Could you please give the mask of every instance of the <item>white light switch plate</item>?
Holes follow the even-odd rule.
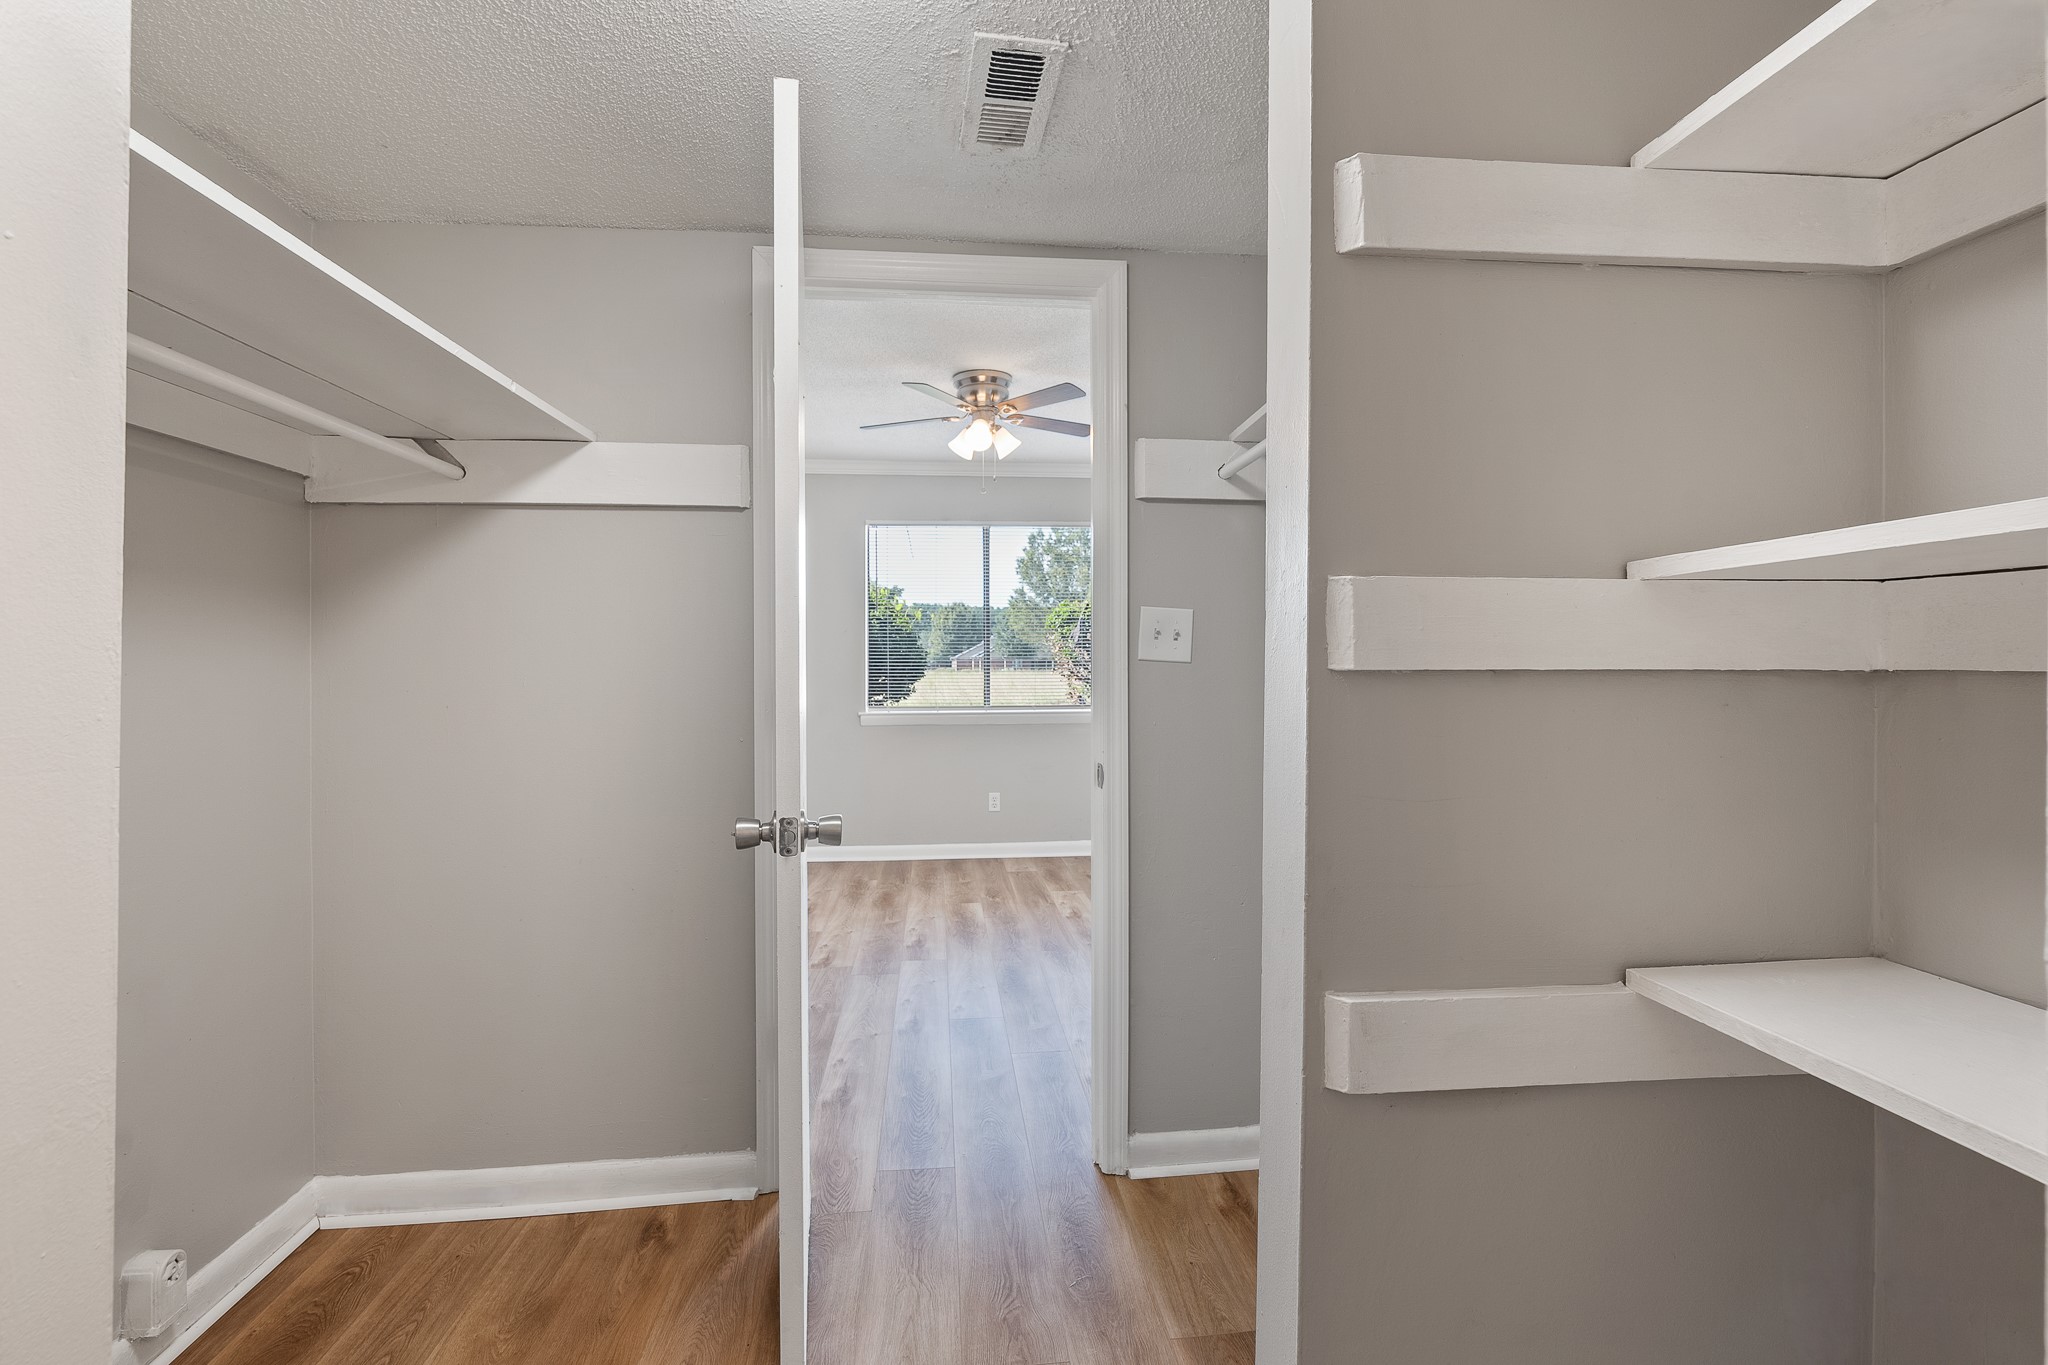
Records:
[[[1193,609],[1158,607],[1140,607],[1138,658],[1144,660],[1191,662]]]

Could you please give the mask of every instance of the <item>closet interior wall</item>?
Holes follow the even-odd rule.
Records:
[[[308,512],[297,476],[131,427],[128,436],[123,632],[120,973],[115,1262],[154,1247],[183,1247],[195,1269],[211,1260],[304,1185],[314,1175],[312,926],[307,855],[309,661]]]
[[[1140,664],[1131,675],[1132,1127],[1145,1132],[1251,1125],[1257,1116],[1260,673],[1262,528],[1258,505],[1131,504],[1131,602],[1194,607],[1203,633],[1195,666]],[[320,223],[315,244],[612,439],[751,442],[750,250],[765,239],[741,233]],[[740,547],[687,574],[622,574],[609,589],[613,608],[687,643],[699,667],[722,670],[702,688],[660,691],[650,705],[695,713],[686,723],[705,746],[675,749],[676,787],[643,792],[701,909],[675,948],[705,1027],[683,1037],[629,1040],[646,1075],[688,1075],[689,1133],[747,1146],[750,1127],[732,1134],[726,1106],[751,1077],[752,939],[733,937],[750,912],[752,864],[729,849],[730,821],[751,806],[751,692],[731,661],[750,658],[751,623],[716,600],[744,603],[752,569]],[[1263,262],[1253,257],[811,237],[811,247],[1125,259],[1130,265],[1130,430],[1136,435],[1221,437],[1259,403],[1263,377]],[[346,956],[322,957],[322,1133],[376,1133],[397,1110],[374,1078],[420,1064],[399,1054],[440,1049],[434,1038],[331,1015],[326,999],[382,1000],[403,967],[378,945],[444,932],[416,918],[357,930],[373,873],[360,872],[355,889],[322,898],[318,923],[350,938]],[[358,702],[317,682],[316,732],[335,754],[357,742],[382,747],[399,780],[435,790],[458,823],[518,796],[448,766],[449,754],[391,744],[382,717],[403,714],[395,692]],[[452,545],[457,528],[498,518],[537,583],[581,552],[547,544],[534,526],[586,517],[625,527],[662,522],[695,535],[749,534],[747,514],[414,510],[413,521]],[[496,873],[476,839],[428,843],[393,826],[366,847],[332,846],[355,865],[389,855],[436,868],[449,888]],[[493,985],[512,1038],[540,1033],[516,1014],[519,999],[570,1000],[538,952]],[[395,509],[358,507],[315,512],[316,596],[324,591],[328,548],[406,516]],[[484,942],[499,915],[537,915],[537,886],[514,886],[493,905],[442,907]],[[457,669],[470,705],[491,705],[483,674],[456,659],[459,599],[447,599],[444,641],[420,643],[437,664]],[[644,964],[626,974],[642,1011],[669,1012]],[[375,572],[397,602],[405,571],[393,561]],[[349,1146],[348,1162],[374,1163],[401,1155]],[[601,649],[590,656],[591,678],[619,661]],[[497,671],[491,687],[523,688],[516,674]],[[457,1075],[454,1053],[432,1065]]]
[[[2037,1365],[2041,1353],[2040,1188],[1805,1076],[1352,1097],[1321,1088],[1323,992],[1609,983],[1635,965],[1888,954],[2038,1004],[2041,960],[2041,681],[2039,676],[1651,673],[1332,673],[1315,609],[1309,646],[1306,1007],[1301,1358],[1441,1363],[1510,1358],[1536,1365],[1900,1364],[1934,1358]],[[1826,8],[1820,1],[1566,0],[1534,9],[1504,0],[1389,0],[1316,7],[1310,580],[1317,603],[1330,574],[1616,577],[1628,559],[2041,493],[2040,218],[1889,277],[1337,256],[1328,169],[1355,152],[1616,165]],[[1999,1211],[1987,1227],[1944,1220],[1938,1180]],[[1953,350],[1950,333],[1979,331],[1998,359],[1987,366]],[[2011,415],[1996,455],[1976,451],[1986,409]]]
[[[731,850],[730,821],[752,805],[751,514],[708,510],[319,506],[293,502],[296,479],[227,456],[139,437],[131,483],[130,798],[123,811],[120,1247],[185,1246],[195,1274],[309,1177],[743,1151],[754,1142],[753,860]],[[1145,1132],[1239,1126],[1256,1121],[1260,520],[1258,507],[1134,506],[1132,599],[1196,607],[1206,633],[1195,666],[1146,666],[1133,680],[1133,1123]],[[176,125],[138,105],[139,128],[611,440],[749,444],[752,432],[751,234],[309,223]],[[1259,404],[1264,272],[1257,258],[1078,251],[1132,262],[1132,429],[1139,434],[1217,437]],[[1018,254],[1028,247],[821,241],[813,244]]]
[[[2048,753],[2048,692],[2039,673],[1898,673],[1876,680],[1876,823],[1875,950],[1894,961],[2038,1006],[2048,1005],[2042,969],[2044,874],[2044,753]],[[1885,276],[1884,515],[1896,518],[2048,494],[2048,238],[2038,214]],[[1911,1365],[1934,1359],[2029,1365],[2042,1359],[2044,1187],[2029,1178],[1887,1114],[1876,1114],[1874,1365]]]

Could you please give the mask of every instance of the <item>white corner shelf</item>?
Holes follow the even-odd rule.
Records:
[[[1628,566],[1628,578],[1646,580],[1721,579],[1778,580],[1887,580],[2048,567],[2048,498],[2035,498],[1633,561]]]
[[[2043,99],[2043,10],[2034,0],[1841,0],[1635,155],[1635,167],[1843,177],[1890,177]]]
[[[2040,1009],[1875,957],[1630,970],[1625,984],[1654,1002],[2035,1179],[2048,1182],[2048,1015]]]
[[[2038,103],[1888,179],[1443,159],[1360,153],[1337,163],[1335,202],[1337,250],[1361,255],[1789,271],[1885,272],[2039,211],[2048,201],[2048,121]]]
[[[1927,671],[2048,672],[2048,571],[2034,570],[1895,581],[1679,582],[1611,579],[1336,576],[1328,580],[1326,628],[1328,666],[1335,671]]]
[[[130,132],[130,331],[381,435],[400,438],[590,441],[593,432],[466,350],[142,134]]]

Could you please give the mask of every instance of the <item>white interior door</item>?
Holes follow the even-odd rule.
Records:
[[[804,1365],[806,1354],[809,1130],[807,992],[807,895],[803,846],[817,835],[805,815],[805,645],[803,423],[800,332],[804,287],[797,81],[781,78],[774,81],[772,346],[772,508],[756,511],[773,519],[773,793],[776,827],[773,867],[776,952],[777,1154],[779,1188],[781,1361],[786,1365]]]

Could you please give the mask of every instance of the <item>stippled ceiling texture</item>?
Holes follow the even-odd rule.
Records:
[[[1264,249],[1265,3],[1255,0],[592,0],[134,0],[136,93],[213,144],[314,219],[761,230],[770,216],[770,77],[802,79],[806,224],[811,233],[1237,252]],[[1041,148],[1034,154],[971,154],[961,147],[969,48],[975,30],[1070,42]]]

